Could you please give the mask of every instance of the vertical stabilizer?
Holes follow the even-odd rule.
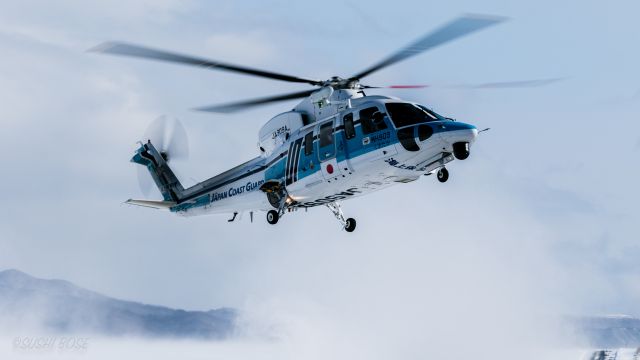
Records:
[[[141,145],[136,152],[131,161],[147,167],[156,185],[160,191],[165,201],[169,201],[179,203],[182,197],[184,189],[167,162],[166,155],[157,150],[149,140],[147,143]]]

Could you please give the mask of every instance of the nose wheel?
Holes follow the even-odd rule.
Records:
[[[447,181],[449,177],[449,173],[447,169],[443,167],[437,173],[437,178],[439,182],[443,183]]]

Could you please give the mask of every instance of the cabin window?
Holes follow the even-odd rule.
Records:
[[[433,121],[440,120],[434,113],[425,108],[416,106],[409,103],[387,103],[386,106],[392,121],[397,128]]]
[[[305,155],[308,156],[312,154],[313,152],[313,140],[314,136],[312,131],[305,135],[304,141],[305,151]]]
[[[400,142],[403,147],[408,151],[413,151],[411,152],[419,151],[419,148],[415,140],[414,127],[407,127],[397,131],[397,135]]]
[[[385,115],[376,107],[372,107],[359,111],[360,118],[362,129],[364,134],[367,134],[386,129],[387,126],[384,120]]]
[[[422,124],[417,126],[418,132],[418,137],[420,141],[423,141],[431,137],[433,133],[433,129],[428,125],[424,124]]]
[[[307,125],[311,123],[311,122],[308,115],[305,113],[300,113],[301,118],[303,125]]]
[[[328,122],[326,123],[325,123],[320,126],[319,135],[319,147],[324,147],[332,144],[333,142],[333,122]]]
[[[353,118],[353,113],[351,113],[344,116],[343,119],[344,124],[344,128],[346,139],[350,139],[355,137],[355,130]]]

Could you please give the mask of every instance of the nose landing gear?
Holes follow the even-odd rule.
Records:
[[[437,178],[439,182],[443,183],[447,181],[449,177],[449,173],[447,169],[443,167],[437,172]]]

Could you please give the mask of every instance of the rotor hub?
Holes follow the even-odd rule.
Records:
[[[338,76],[334,76],[329,79],[323,82],[321,86],[329,86],[335,89],[360,89],[361,87],[359,80],[354,78],[350,78],[346,79]]]

